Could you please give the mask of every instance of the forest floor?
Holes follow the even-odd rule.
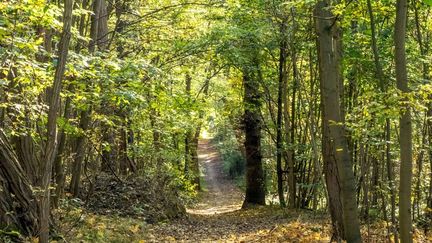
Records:
[[[186,217],[168,220],[153,224],[149,224],[137,218],[95,214],[89,214],[83,215],[82,224],[79,228],[68,233],[68,242],[135,242],[139,243],[148,242],[330,242],[330,235],[331,227],[329,218],[326,212],[319,213],[306,210],[296,210],[282,209],[277,206],[264,206],[247,209],[241,209],[244,193],[223,173],[223,163],[215,146],[208,140],[201,140],[199,144],[199,159],[203,175],[202,190],[199,195],[198,202],[188,208]],[[386,242],[386,231],[385,224],[378,223],[369,227],[362,227],[362,231],[364,242]],[[430,242],[431,238],[416,234],[415,242]]]
[[[198,203],[187,209],[188,217],[178,220],[152,226],[148,230],[146,241],[152,242],[169,241],[194,242],[312,242],[329,242],[327,220],[322,216],[314,216],[310,213],[290,212],[283,210],[276,206],[259,207],[245,210],[241,210],[244,194],[223,172],[223,163],[215,146],[208,140],[204,139],[199,141],[199,160],[203,175],[202,191],[199,196]]]

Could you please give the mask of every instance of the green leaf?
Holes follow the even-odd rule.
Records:
[[[430,6],[432,6],[432,0],[424,0],[424,3]]]

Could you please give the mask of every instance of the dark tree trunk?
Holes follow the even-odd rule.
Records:
[[[87,139],[85,134],[80,134],[76,139],[74,149],[73,148],[74,154],[74,158],[72,166],[72,176],[70,184],[70,191],[76,198],[79,194],[82,167],[82,163],[85,157],[86,148],[85,144]],[[89,109],[81,112],[80,122],[79,127],[83,133],[88,130],[91,118],[89,113]]]
[[[265,205],[265,186],[264,173],[262,164],[261,145],[261,121],[260,117],[261,101],[261,97],[259,89],[260,85],[260,75],[254,72],[260,72],[257,70],[247,70],[243,70],[244,100],[245,107],[244,120],[245,141],[246,157],[246,193],[243,208],[256,204],[261,205]],[[255,68],[259,68],[257,64]]]
[[[185,136],[185,174],[187,174],[193,184],[196,185],[196,190],[201,190],[200,182],[199,167],[197,150],[198,152],[198,141],[200,133],[200,126],[195,129],[191,128],[187,128]],[[192,77],[188,74],[186,74],[185,81],[186,85],[185,90],[189,104],[192,104],[191,87]],[[187,115],[190,116],[189,112]]]
[[[33,236],[37,235],[40,226],[38,218],[39,211],[35,196],[33,192],[31,184],[26,175],[11,145],[9,144],[8,139],[1,128],[0,130],[0,195],[0,226],[4,227],[9,226],[14,226],[18,228],[22,234],[29,236]]]
[[[282,140],[282,126],[283,104],[283,96],[285,93],[283,89],[285,88],[284,82],[286,82],[286,78],[287,74],[286,69],[287,45],[286,37],[287,21],[284,19],[280,27],[280,33],[281,39],[280,43],[279,68],[278,96],[277,103],[277,120],[276,124],[277,128],[276,143],[276,148],[277,152],[276,156],[277,178],[277,186],[280,205],[284,208],[286,205],[284,195],[283,177],[282,162],[283,141]]]
[[[60,198],[62,198],[64,191],[64,185],[65,181],[64,170],[63,158],[66,147],[66,134],[64,130],[61,130],[59,134],[59,142],[57,154],[54,163],[55,180],[57,185],[55,191],[55,196],[53,199],[53,203],[55,207],[58,207],[58,202]],[[64,110],[64,114],[63,116],[66,121],[70,119],[71,115],[71,99],[69,96],[66,100]],[[73,84],[68,86],[69,91],[73,91]]]

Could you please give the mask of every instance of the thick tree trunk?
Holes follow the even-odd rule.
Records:
[[[337,166],[336,161],[333,155],[333,152],[331,148],[329,130],[329,125],[327,120],[322,120],[322,150],[324,166],[325,181],[328,194],[329,211],[332,221],[333,232],[332,239],[338,241],[344,237],[344,226],[342,214],[341,189]]]
[[[27,236],[33,236],[37,235],[40,226],[38,216],[39,218],[39,211],[38,206],[36,203],[36,196],[34,195],[32,187],[11,145],[9,144],[8,139],[2,129],[0,129],[0,194],[0,222],[0,226],[15,226],[19,229],[21,233]]]
[[[246,193],[243,208],[245,208],[251,205],[265,205],[265,188],[264,173],[262,165],[261,144],[261,121],[260,117],[261,101],[261,97],[259,89],[259,74],[253,72],[260,72],[255,70],[252,71],[247,69],[243,71],[244,97],[245,110],[244,117],[245,145],[246,153]]]
[[[348,149],[346,134],[343,122],[343,112],[341,108],[340,95],[340,79],[339,75],[341,62],[340,53],[341,31],[338,25],[338,19],[329,11],[330,1],[326,0],[317,2],[315,10],[316,16],[316,29],[318,37],[318,54],[320,71],[321,87],[321,94],[323,113],[322,115],[324,132],[323,137],[323,155],[327,163],[327,169],[331,168],[337,170],[337,177],[332,180],[338,180],[340,188],[340,197],[342,204],[342,210],[344,237],[348,242],[361,242],[360,228],[357,210],[357,205],[355,193],[355,183],[351,160]],[[329,186],[329,197],[336,196],[330,194]]]

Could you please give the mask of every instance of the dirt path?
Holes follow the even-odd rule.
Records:
[[[198,151],[200,167],[202,171],[204,179],[203,187],[203,191],[200,196],[200,202],[187,210],[191,214],[210,215],[235,211],[240,209],[243,201],[244,195],[236,185],[230,180],[227,177],[223,172],[223,163],[217,150],[208,139],[203,139],[199,141],[199,146]]]
[[[199,144],[199,159],[204,177],[204,191],[201,193],[199,203],[187,210],[188,214],[186,218],[156,225],[148,228],[145,234],[147,237],[146,242],[329,242],[322,220],[315,219],[313,224],[309,223],[314,216],[297,212],[283,210],[276,206],[259,207],[246,210],[240,210],[244,195],[223,173],[223,164],[217,149],[207,140],[201,140]]]

